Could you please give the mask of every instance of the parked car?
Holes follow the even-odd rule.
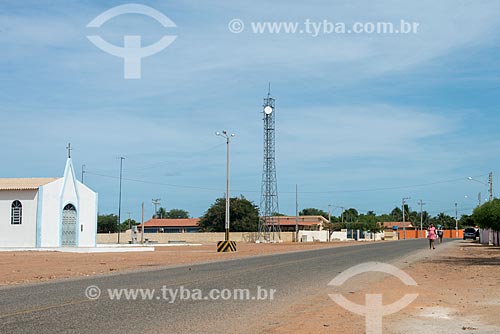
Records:
[[[464,231],[463,236],[463,240],[470,239],[476,240],[476,239],[478,236],[478,230],[477,232],[475,228],[465,228]]]

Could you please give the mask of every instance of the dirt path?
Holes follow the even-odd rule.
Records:
[[[217,253],[215,244],[196,246],[155,247],[155,252],[103,253],[90,253],[86,254],[51,252],[0,252],[0,285],[6,285],[35,282],[73,277],[106,274],[111,272],[160,267],[175,265],[232,259],[250,256],[315,249],[327,247],[336,247],[358,244],[355,242],[334,242],[330,243],[293,243],[271,244],[252,244],[238,243],[238,253]]]
[[[283,316],[260,332],[267,333],[365,333],[365,318],[347,311],[336,304],[328,297],[329,293],[339,292],[352,301],[359,304],[365,304],[365,294],[370,293],[383,294],[383,305],[397,301],[406,293],[419,293],[418,298],[412,303],[401,311],[383,318],[383,333],[436,333],[487,333],[496,334],[500,333],[500,248],[483,246],[469,241],[458,241],[424,255],[420,261],[403,266],[403,270],[417,282],[418,287],[410,287],[403,284],[397,279],[383,274],[363,274],[345,283],[341,288],[325,287],[325,292],[307,299],[283,312]],[[379,275],[380,279],[373,282],[373,275]]]

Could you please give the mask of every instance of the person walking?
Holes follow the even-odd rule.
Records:
[[[444,231],[443,230],[441,225],[438,225],[437,235],[439,242],[439,244],[442,244]]]
[[[428,240],[429,238],[429,249],[435,249],[434,242],[436,238],[436,230],[433,224],[431,223],[427,230],[428,235],[427,236]]]

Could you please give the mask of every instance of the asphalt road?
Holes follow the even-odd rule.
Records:
[[[336,275],[351,266],[368,261],[391,262],[403,259],[416,251],[429,251],[424,239],[379,243],[371,243],[354,246],[323,249],[285,254],[271,255],[219,262],[80,279],[21,286],[0,288],[0,333],[255,333],[255,328],[266,325],[262,319],[269,319],[303,297],[323,291]],[[149,300],[131,300],[112,300],[107,289],[154,289],[153,297]],[[96,286],[102,291],[98,300],[91,300],[84,295],[88,286]],[[249,300],[234,300],[233,289],[249,289]],[[269,298],[260,301],[257,288],[266,289]],[[220,298],[212,301],[208,293],[213,289],[221,289],[222,297],[217,291],[211,296]],[[177,298],[173,303],[170,293],[174,293],[179,288]],[[269,299],[270,288],[275,290],[273,301]],[[229,296],[223,288],[231,292],[231,300],[221,300]],[[184,300],[180,300],[181,286],[184,290]],[[188,290],[193,298],[186,298]],[[260,298],[264,299],[264,293],[261,289]]]

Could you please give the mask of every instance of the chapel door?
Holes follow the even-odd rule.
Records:
[[[62,220],[62,246],[70,247],[76,245],[76,210],[75,206],[71,204],[67,204],[63,209]]]

